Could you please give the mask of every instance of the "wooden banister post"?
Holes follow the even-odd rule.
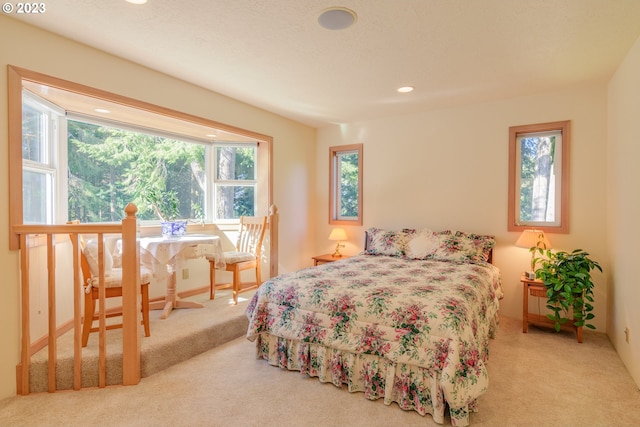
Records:
[[[19,234],[20,249],[21,285],[21,322],[22,326],[21,331],[21,362],[17,369],[17,394],[22,395],[28,395],[30,392],[30,386],[29,382],[31,353],[30,348],[30,315],[29,268],[29,259],[28,240],[26,234]]]
[[[139,260],[139,248],[137,240],[137,208],[133,203],[129,203],[125,208],[126,217],[122,221],[122,310],[123,332],[123,385],[134,385],[139,383],[141,377],[140,354],[140,310],[141,306]]]
[[[56,244],[54,234],[47,234],[47,266],[48,310],[48,389],[52,394],[56,389],[56,373],[57,351],[56,328],[56,295],[55,266],[55,248]],[[24,250],[28,250],[26,247]]]
[[[73,387],[75,391],[82,388],[82,325],[81,319],[82,315],[81,307],[82,303],[82,296],[84,292],[80,266],[81,250],[78,233],[74,233],[70,235],[72,247],[73,279],[73,283],[74,318],[73,322],[74,338],[74,383]]]
[[[274,277],[278,275],[278,224],[279,220],[278,209],[276,205],[271,205],[269,209],[269,216],[268,220],[270,248],[269,252],[270,262],[270,272],[269,277]]]

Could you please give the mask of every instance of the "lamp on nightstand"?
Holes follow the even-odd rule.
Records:
[[[536,249],[541,248],[546,250],[551,248],[550,242],[542,230],[537,230],[533,229],[531,230],[524,230],[518,239],[515,244],[518,247],[525,248],[530,250],[535,247]],[[524,273],[528,279],[532,280],[535,279],[535,252],[531,250],[531,270]]]
[[[332,257],[342,257],[342,255],[339,251],[340,247],[344,247],[345,245],[339,242],[348,240],[345,230],[342,228],[335,228],[330,232],[329,240],[337,241],[335,252],[332,255]]]

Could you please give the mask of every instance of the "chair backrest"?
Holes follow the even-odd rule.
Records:
[[[262,245],[266,227],[267,220],[267,216],[259,217],[252,217],[242,216],[240,219],[240,227],[236,246],[236,250],[240,252],[248,252],[253,254],[258,258],[260,257]]]
[[[78,235],[78,239],[80,246],[80,266],[83,277],[84,284],[87,285],[92,277],[90,265],[88,260],[84,251],[86,243],[82,235]],[[72,220],[67,222],[67,224],[80,224],[80,220]]]

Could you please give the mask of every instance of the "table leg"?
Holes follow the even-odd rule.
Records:
[[[166,319],[169,315],[172,310],[176,305],[176,271],[173,271],[167,279],[167,288],[165,300],[165,304],[162,315],[161,314],[161,319]]]
[[[162,309],[163,311],[160,317],[162,319],[166,319],[174,308],[202,308],[205,306],[199,302],[181,300],[177,295],[176,290],[176,272],[174,271],[167,279],[166,295],[164,301],[158,301],[150,304],[150,309]]]
[[[529,291],[528,286],[526,282],[523,282],[523,333],[527,333],[528,331],[528,295]]]

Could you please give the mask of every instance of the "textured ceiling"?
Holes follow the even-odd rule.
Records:
[[[561,87],[607,81],[640,34],[640,0],[345,0],[338,2],[331,0],[150,0],[140,7],[121,0],[48,0],[45,14],[10,16],[214,91],[316,127],[334,123],[343,123],[555,90]],[[346,30],[330,31],[317,25],[318,13],[333,5],[350,8],[358,14],[356,24]],[[414,85],[415,91],[408,94],[397,94],[396,87]]]

